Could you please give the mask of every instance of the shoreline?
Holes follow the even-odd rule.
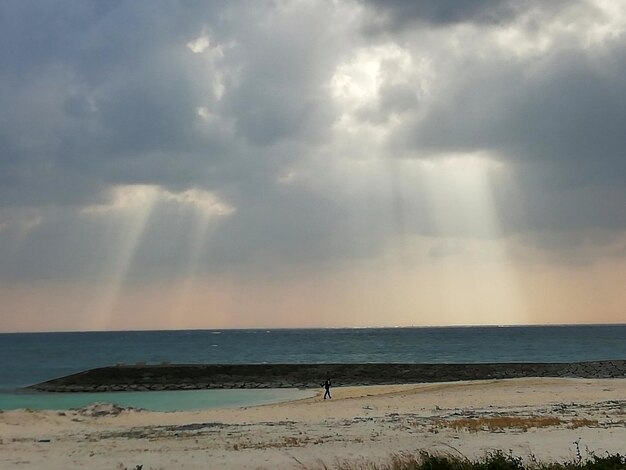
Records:
[[[137,409],[158,412],[200,411],[210,409],[246,407],[278,403],[314,397],[318,390],[277,389],[236,389],[232,390],[220,389],[215,390],[154,391],[142,392],[61,393],[29,391],[19,391],[15,393],[0,393],[0,412],[6,412],[15,410],[52,411],[64,411],[80,409],[102,403],[112,404],[125,409]]]
[[[32,385],[25,389],[47,392],[68,393],[74,392],[153,391],[195,390],[210,389],[317,388],[326,378],[330,378],[336,386],[390,385],[412,383],[454,382],[460,381],[538,377],[562,377],[596,379],[613,378],[626,378],[626,360],[559,363],[476,363],[454,364],[349,363],[333,364],[203,364],[121,365],[92,369]]]
[[[339,468],[338,462],[381,463],[389,460],[390,455],[423,451],[460,454],[468,458],[479,458],[497,449],[527,458],[534,454],[538,460],[549,462],[576,458],[576,441],[585,456],[586,448],[598,454],[622,452],[626,434],[626,379],[520,378],[501,380],[332,388],[333,400],[323,400],[320,393],[311,398],[265,405],[197,411],[153,412],[102,405],[64,412],[18,410],[0,413],[0,468],[48,469],[53,470],[88,467],[97,470],[113,468],[134,468],[140,464],[145,469],[179,468],[192,470],[209,468],[260,469],[324,468]]]

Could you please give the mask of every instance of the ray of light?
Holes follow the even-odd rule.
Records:
[[[181,328],[189,324],[190,308],[194,306],[197,300],[195,296],[198,278],[201,270],[201,264],[205,257],[205,251],[220,221],[225,217],[229,216],[235,212],[235,208],[221,200],[212,192],[195,189],[191,189],[178,194],[168,193],[166,198],[176,203],[179,211],[183,215],[192,215],[192,221],[189,229],[190,237],[186,254],[186,261],[182,270],[179,274],[180,280],[177,291],[172,297],[172,301],[167,320],[169,328]]]
[[[480,323],[499,324],[520,324],[525,318],[525,308],[514,270],[507,251],[507,239],[503,236],[495,208],[491,189],[490,174],[499,170],[499,165],[487,156],[466,155],[447,158],[422,165],[431,213],[439,240],[431,248],[430,255],[437,260],[436,271],[441,294],[442,310],[458,315],[459,321],[452,319],[451,323],[467,323],[467,318],[476,318]],[[464,290],[459,288],[459,273],[462,277]]]
[[[184,224],[187,215],[192,214],[195,221],[188,253],[187,266],[184,273],[176,273],[184,280],[180,296],[176,299],[177,306],[173,309],[172,318],[177,320],[171,326],[182,326],[184,305],[194,285],[207,233],[212,221],[232,213],[236,210],[222,201],[211,192],[197,189],[191,189],[180,192],[173,192],[157,186],[132,185],[117,187],[113,192],[112,200],[107,204],[87,207],[83,210],[86,214],[111,216],[114,222],[109,244],[110,251],[106,255],[107,264],[103,269],[107,282],[100,300],[96,306],[90,306],[89,310],[94,312],[92,328],[102,329],[111,325],[135,253],[143,237],[147,224],[154,209],[158,205],[168,206],[181,217],[180,222]],[[176,277],[169,279],[175,284]]]
[[[30,235],[44,220],[46,213],[40,209],[24,208],[17,209],[9,208],[0,208],[0,237],[4,238],[3,248],[5,252],[1,254],[8,259],[16,255],[22,248],[24,243]]]
[[[102,294],[96,305],[89,306],[92,313],[92,328],[100,330],[106,329],[111,326],[113,313],[132,261],[133,256],[140,242],[148,221],[158,197],[158,187],[137,185],[120,187],[115,190],[112,204],[89,208],[86,212],[100,213],[109,211],[116,220],[113,236],[106,256],[102,262],[107,264],[103,268],[105,279],[108,281],[104,287]]]
[[[192,235],[189,245],[188,256],[186,266],[183,273],[181,283],[177,293],[175,294],[168,318],[168,328],[182,328],[186,323],[190,305],[191,304],[194,290],[197,285],[197,280],[201,261],[203,257],[206,245],[210,240],[215,230],[216,226],[211,215],[204,213],[195,213]]]

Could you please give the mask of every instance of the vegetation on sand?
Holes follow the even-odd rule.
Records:
[[[416,455],[408,454],[397,455],[391,458],[390,463],[378,464],[356,464],[352,462],[339,462],[332,466],[322,464],[319,469],[326,470],[334,469],[341,470],[626,470],[626,456],[618,454],[607,454],[603,456],[598,456],[592,453],[584,460],[578,451],[575,459],[561,463],[540,463],[532,456],[526,460],[516,456],[498,451],[490,454],[480,460],[471,460],[461,456],[443,455],[434,455],[426,452],[422,452]]]

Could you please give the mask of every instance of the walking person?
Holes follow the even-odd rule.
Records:
[[[326,381],[322,384],[325,390],[324,397],[322,398],[326,399],[328,396],[328,399],[331,399],[330,388],[332,384],[331,383],[330,379],[326,379]]]

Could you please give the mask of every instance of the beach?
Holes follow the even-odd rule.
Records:
[[[38,411],[20,410],[0,412],[0,468],[47,469],[85,468],[96,469],[126,468],[161,469],[198,469],[215,468],[276,469],[333,467],[342,462],[385,462],[394,454],[423,451],[455,454],[477,459],[496,449],[545,461],[577,459],[577,447],[584,458],[588,453],[623,452],[626,439],[626,379],[534,378],[375,386],[335,387],[332,400],[323,400],[321,390],[313,398],[262,406],[177,412],[153,412],[102,405],[67,411]]]

